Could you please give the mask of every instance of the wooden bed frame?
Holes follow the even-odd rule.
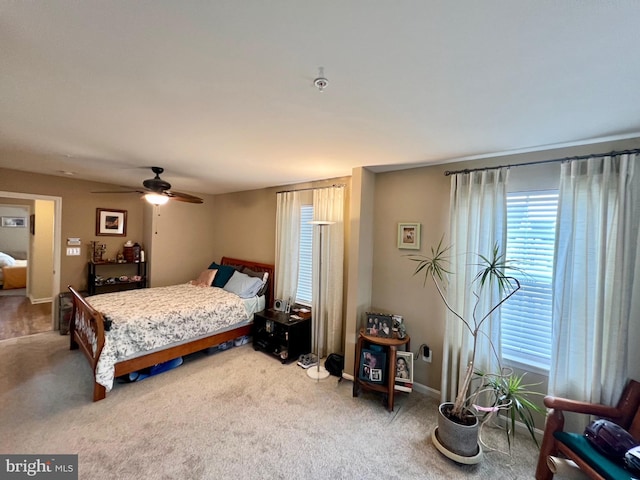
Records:
[[[88,304],[85,300],[73,287],[69,286],[73,302],[73,308],[69,328],[71,350],[80,349],[88,360],[94,375],[93,402],[106,398],[106,388],[95,381],[95,371],[105,340],[104,320],[103,315]],[[115,364],[115,378],[124,375],[217,345],[244,335],[251,335],[252,322],[237,328],[175,346],[169,346],[165,349],[120,362]],[[241,266],[247,267],[254,271],[269,273],[268,284],[268,290],[266,294],[266,308],[271,308],[273,301],[274,269],[273,265],[266,264],[231,258],[223,257],[220,265]],[[95,351],[93,345],[93,339],[97,339]]]

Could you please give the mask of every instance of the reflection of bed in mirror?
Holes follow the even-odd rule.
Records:
[[[4,291],[5,290],[25,288],[27,279],[27,267],[26,252],[17,252],[11,251],[1,252],[0,250],[0,285]]]
[[[251,334],[254,313],[270,306],[273,298],[273,266],[260,263],[223,257],[220,265],[255,274],[263,275],[265,293],[246,297],[232,293],[229,289],[199,286],[192,283],[103,294],[83,298],[74,288],[68,287],[72,294],[73,306],[69,332],[71,349],[80,349],[87,358],[93,371],[94,380],[93,401],[105,398],[107,392],[111,390],[115,378],[150,367]]]

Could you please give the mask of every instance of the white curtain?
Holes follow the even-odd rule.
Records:
[[[506,247],[506,187],[509,169],[501,168],[453,175],[451,180],[450,203],[450,240],[451,274],[447,295],[450,304],[466,319],[473,319],[476,298],[471,287],[472,281],[478,271],[478,253],[489,257],[496,243],[502,252]],[[441,396],[443,402],[454,400],[470,360],[472,349],[472,336],[460,320],[447,311],[444,346]],[[489,342],[490,338],[500,356],[500,326],[498,309],[483,325],[484,334],[479,335],[475,368],[496,372],[499,364]],[[485,288],[477,310],[476,317],[479,321],[498,300],[498,293]]]
[[[553,343],[549,387],[549,394],[590,402],[615,404],[627,380],[628,335],[634,307],[640,300],[634,278],[638,279],[640,273],[638,236],[640,220],[640,179],[637,155],[626,155],[575,160],[562,165],[557,224],[553,290]],[[630,341],[637,349],[637,339]]]
[[[301,202],[301,193],[294,191],[289,192],[281,192],[277,194],[276,227],[276,235],[275,298],[286,300],[292,297],[295,301],[298,279],[298,267],[300,232]]]
[[[321,358],[330,353],[341,353],[343,349],[343,321],[342,316],[343,294],[344,223],[344,187],[334,187],[313,190],[314,221],[322,220],[336,222],[330,225],[321,227],[314,225],[313,256],[313,299],[312,316],[313,322],[319,321],[318,353]],[[318,303],[318,281],[317,283],[319,228],[323,228],[322,263],[322,270],[321,274],[322,282],[322,309]],[[316,312],[323,312],[322,319]]]

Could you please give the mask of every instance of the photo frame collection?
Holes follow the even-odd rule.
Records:
[[[359,375],[360,379],[371,383],[380,384],[385,383],[386,378],[386,374],[385,370],[386,366],[386,354],[382,348],[375,348],[378,346],[372,345],[370,347],[361,351],[361,355]]]
[[[366,334],[372,336],[387,338],[393,338],[393,328],[394,324],[393,319],[393,315],[378,313],[367,312]]]

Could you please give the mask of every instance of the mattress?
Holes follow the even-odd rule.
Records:
[[[95,309],[101,312],[107,321],[111,321],[111,330],[105,333],[105,343],[96,368],[96,381],[110,391],[113,386],[115,363],[158,350],[235,328],[251,321],[254,313],[264,308],[264,297],[247,299],[242,299],[236,295],[216,287],[203,287],[187,284],[149,288],[103,294],[87,297],[87,302]]]

